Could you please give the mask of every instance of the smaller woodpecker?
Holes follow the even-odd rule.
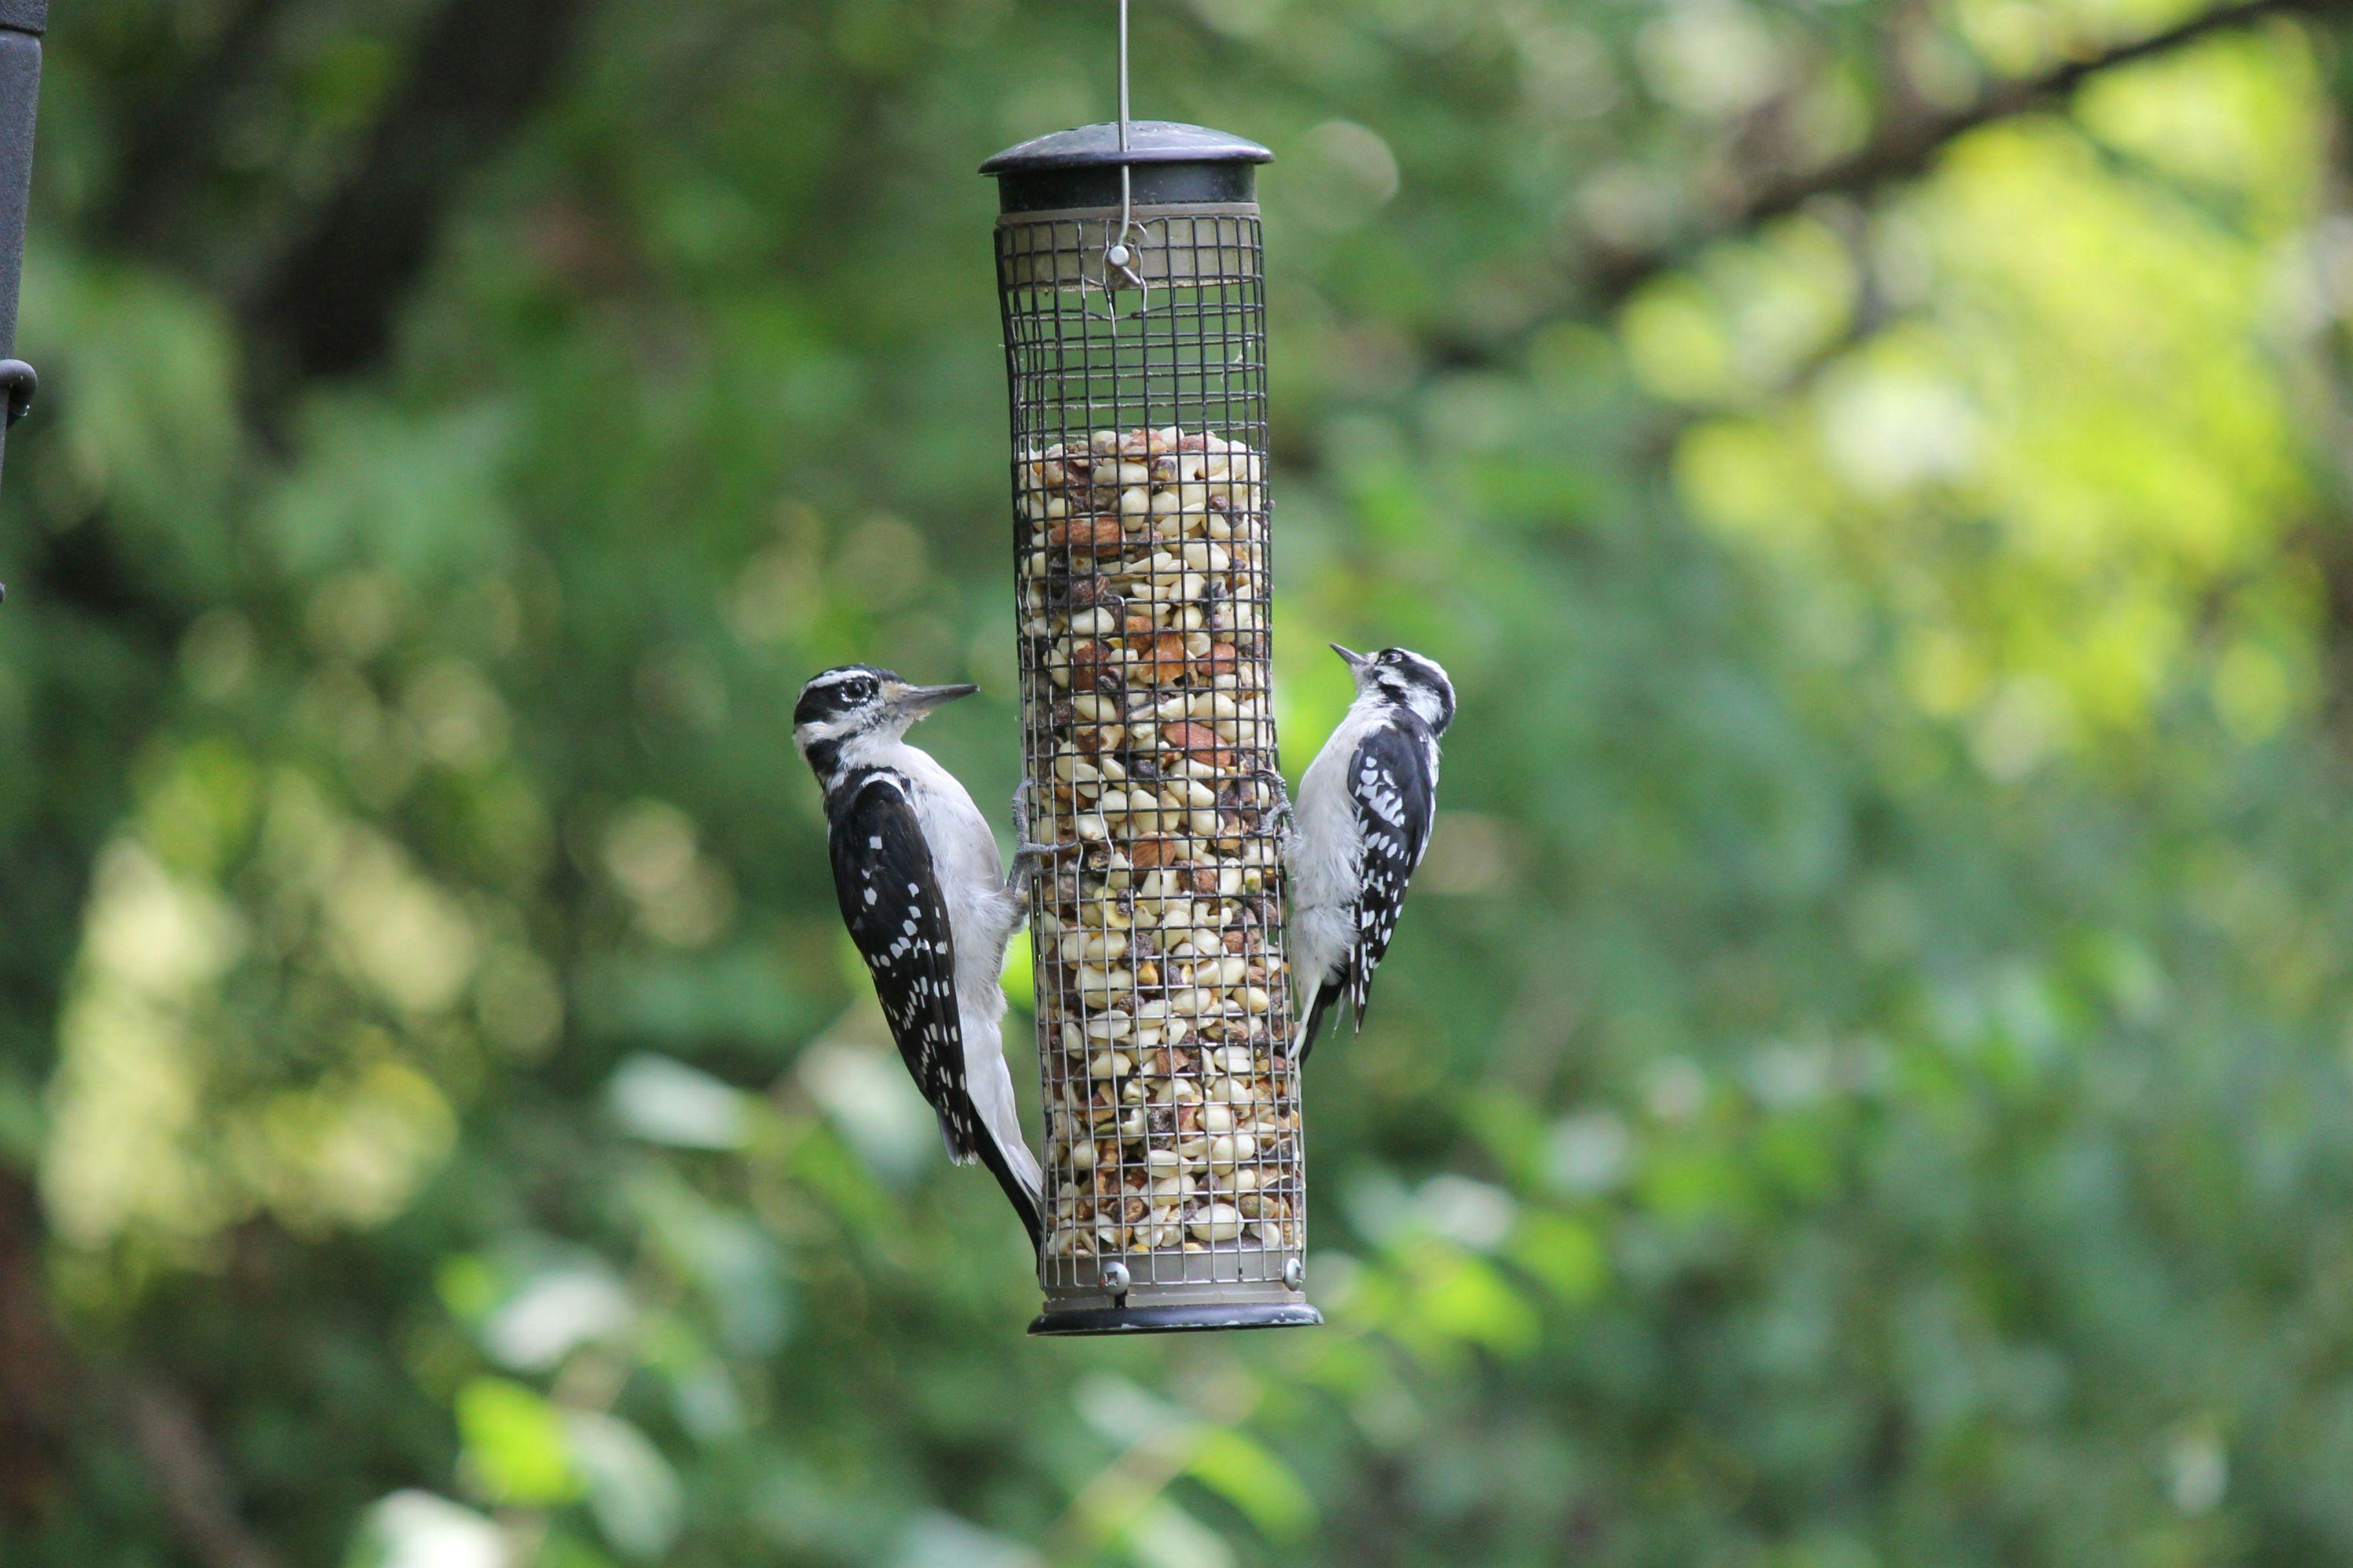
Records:
[[[949,1156],[957,1163],[983,1163],[1017,1209],[1035,1247],[1041,1241],[1040,1169],[1024,1137],[999,1035],[1007,1003],[999,981],[1007,946],[1027,917],[1026,883],[1052,849],[1021,843],[1010,875],[1001,874],[996,838],[965,787],[925,752],[903,740],[908,728],[941,705],[974,692],[972,685],[914,687],[889,670],[853,665],[828,670],[807,683],[795,711],[795,741],[824,787],[832,868],[841,912],[869,969],[898,1049],[937,1118]]]
[[[1354,672],[1357,692],[1350,710],[1303,776],[1293,826],[1286,831],[1284,849],[1293,898],[1292,963],[1299,983],[1303,1017],[1292,1055],[1303,1062],[1328,1010],[1345,994],[1360,1030],[1371,981],[1389,944],[1410,878],[1423,858],[1433,828],[1440,763],[1440,741],[1455,714],[1455,693],[1444,670],[1435,662],[1400,647],[1365,657],[1333,644]]]

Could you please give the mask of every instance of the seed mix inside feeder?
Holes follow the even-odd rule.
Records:
[[[1264,279],[1254,171],[1271,155],[1255,143],[1192,125],[1132,121],[1087,127],[1021,143],[982,166],[1000,183],[997,252],[1011,401],[1019,654],[1032,840],[1078,846],[1035,888],[1031,910],[1047,1147],[1040,1334],[1281,1326],[1321,1321],[1303,1296],[1305,1173],[1275,816],[1281,796],[1271,692]]]

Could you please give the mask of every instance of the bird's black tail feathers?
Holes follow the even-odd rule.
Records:
[[[1014,1207],[1029,1236],[1034,1251],[1042,1247],[1042,1198],[1032,1180],[1014,1164],[994,1138],[982,1128],[978,1116],[966,1106],[963,1123],[944,1110],[937,1115],[944,1142],[952,1163],[960,1166],[978,1163],[984,1164],[994,1176]]]
[[[1040,1194],[1013,1166],[994,1139],[985,1136],[976,1140],[978,1158],[992,1173],[1019,1216],[1035,1252],[1043,1246],[1042,1203]]]

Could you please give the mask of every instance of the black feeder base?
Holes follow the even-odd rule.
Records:
[[[1027,1331],[1033,1336],[1062,1336],[1238,1330],[1316,1326],[1324,1321],[1312,1305],[1298,1303],[1204,1304],[1149,1307],[1074,1309],[1041,1313]]]

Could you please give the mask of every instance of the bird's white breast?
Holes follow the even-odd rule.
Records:
[[[1303,910],[1354,903],[1362,848],[1362,827],[1349,787],[1349,773],[1355,753],[1373,719],[1359,707],[1353,707],[1304,774],[1297,805],[1296,856],[1293,866],[1294,903]]]

